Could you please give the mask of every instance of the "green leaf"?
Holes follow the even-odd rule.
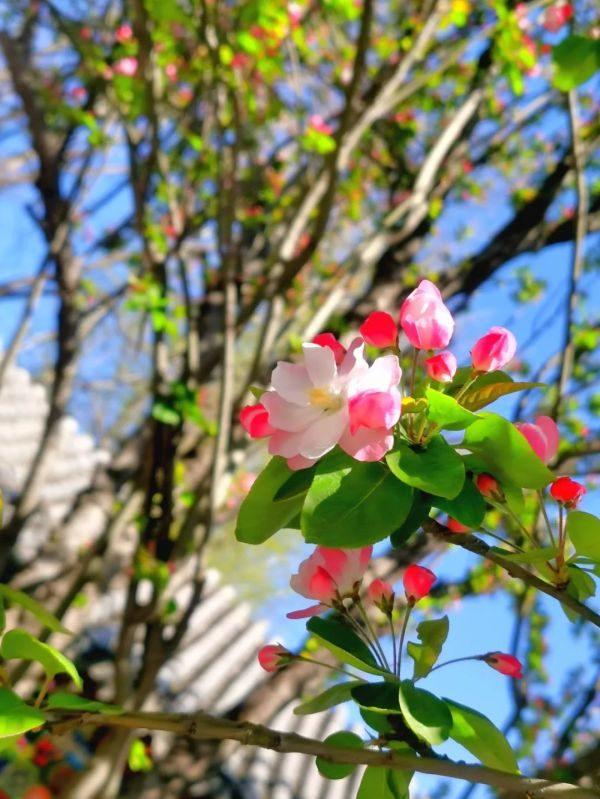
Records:
[[[391,534],[390,540],[393,547],[399,547],[416,531],[429,516],[431,508],[431,502],[429,496],[420,491],[416,490],[413,493],[412,505],[409,512],[405,520],[398,529]]]
[[[295,497],[304,496],[308,490],[313,480],[316,469],[316,465],[309,468],[293,471],[291,475],[275,493],[274,500],[279,501]]]
[[[568,593],[579,601],[584,602],[591,597],[596,595],[596,585],[594,579],[587,572],[572,564],[567,566],[570,578],[570,582],[567,588]]]
[[[449,625],[448,616],[439,619],[422,621],[417,627],[417,636],[422,643],[409,642],[407,646],[408,652],[414,661],[414,667],[413,680],[421,679],[430,672],[438,658],[448,635]]]
[[[106,715],[117,715],[123,713],[124,709],[118,706],[84,698],[67,692],[60,691],[51,693],[46,702],[46,709],[58,709],[76,712],[91,712],[100,713]]]
[[[18,659],[35,661],[41,664],[49,678],[53,678],[56,674],[63,673],[69,675],[78,688],[82,688],[82,680],[74,664],[65,656],[53,647],[38,640],[27,631],[17,628],[5,633],[0,648],[0,654],[6,659]]]
[[[51,613],[41,604],[23,592],[13,589],[6,585],[0,583],[0,597],[14,605],[18,605],[33,615],[39,622],[52,631],[70,635],[72,634],[60,621],[58,618]]]
[[[474,383],[471,388],[467,390],[461,401],[463,405],[473,411],[479,410],[500,398],[519,391],[530,390],[537,387],[543,387],[544,383],[532,382],[515,382],[511,380],[503,380],[505,381],[480,385]]]
[[[409,787],[413,772],[403,771],[388,768],[368,766],[363,775],[358,791],[355,799],[409,799]]]
[[[379,675],[383,673],[377,664],[370,650],[354,632],[333,619],[327,618],[311,617],[307,623],[306,627],[309,633],[313,635],[342,662],[346,663],[368,673]]]
[[[46,719],[43,713],[39,710],[26,704],[16,693],[6,688],[0,688],[0,739],[20,735],[44,724]]]
[[[534,564],[548,561],[555,557],[558,553],[558,549],[554,547],[546,547],[524,552],[512,552],[496,547],[492,547],[491,550],[501,555],[505,559],[520,564]]]
[[[405,680],[400,683],[399,694],[399,702],[402,713],[407,724],[414,733],[431,745],[439,744],[446,740],[449,736],[452,725],[452,717],[449,709],[443,701],[427,691],[415,687],[411,680]]]
[[[519,769],[515,754],[502,732],[487,718],[477,711],[446,698],[444,700],[451,714],[452,722],[450,737],[478,758],[484,765],[504,771],[514,773],[519,773]]]
[[[477,529],[481,524],[485,516],[486,510],[486,504],[484,498],[475,486],[471,478],[466,478],[460,493],[452,499],[448,499],[440,497],[436,497],[433,501],[435,507],[445,512],[451,517],[473,529]]]
[[[146,746],[142,740],[137,739],[132,742],[129,752],[128,759],[128,765],[131,770],[135,772],[143,771],[144,772],[152,770],[152,759],[148,754]]]
[[[319,772],[322,776],[328,779],[342,779],[350,775],[358,765],[356,764],[348,764],[334,763],[320,756],[316,757],[316,765]],[[362,739],[354,733],[342,731],[329,735],[324,741],[325,744],[335,747],[346,747],[362,749],[364,745]]]
[[[379,683],[367,683],[352,689],[352,698],[358,704],[360,713],[365,722],[380,734],[384,734],[395,731],[390,721],[391,717],[400,715],[397,684],[390,682],[381,682]]]
[[[553,84],[561,91],[568,91],[585,82],[595,74],[600,68],[600,41],[580,35],[569,35],[553,48],[552,57],[554,68]]]
[[[279,490],[290,478],[293,474],[282,457],[274,457],[257,478],[241,505],[238,516],[235,534],[239,541],[249,544],[261,544],[290,522],[300,511],[305,496],[301,494],[275,502],[275,496]]]
[[[465,469],[462,459],[456,452],[439,434],[429,441],[426,449],[412,447],[402,441],[385,457],[392,474],[403,482],[414,487],[435,495],[450,498],[456,497],[463,486],[465,479]]]
[[[360,680],[350,680],[332,686],[316,696],[306,700],[294,708],[294,715],[307,715],[321,712],[350,700],[351,696],[351,692],[353,688],[362,684]]]
[[[378,542],[398,528],[408,514],[412,499],[412,489],[399,483],[383,464],[374,462],[359,462],[339,451],[334,451],[319,463],[311,486],[307,494],[301,517],[301,527],[306,541],[324,546],[353,548],[364,546]]]
[[[535,454],[526,439],[512,424],[502,417],[495,414],[487,413],[466,430],[462,446],[474,453],[479,459],[487,464],[494,475],[500,479],[524,488],[541,489],[552,480],[552,474],[549,470]]]
[[[577,510],[568,512],[566,527],[567,534],[571,542],[579,555],[588,557],[595,562],[600,562],[600,519],[589,513]]]
[[[473,413],[465,408],[453,397],[431,388],[426,389],[426,397],[428,401],[428,417],[430,421],[435,423],[440,429],[453,430],[461,430],[465,429],[476,421],[478,417]]]

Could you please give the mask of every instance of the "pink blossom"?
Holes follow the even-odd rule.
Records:
[[[556,424],[553,419],[547,416],[540,416],[536,418],[535,424],[531,423],[522,423],[516,424],[517,428],[526,439],[537,456],[545,463],[550,462],[556,454],[559,444],[559,432]]]
[[[363,356],[364,344],[361,339],[356,339],[338,366],[332,348],[311,343],[303,345],[303,360],[299,363],[279,362],[272,374],[271,389],[262,396],[262,402],[268,413],[268,422],[275,430],[269,441],[269,452],[287,458],[291,468],[301,468],[319,459],[338,444],[346,453],[361,461],[380,460],[393,446],[392,428],[400,417],[401,396],[398,388],[401,372],[396,355],[387,355],[379,358],[369,367]]]
[[[262,438],[273,434],[274,430],[270,425],[268,419],[268,413],[265,407],[260,403],[246,406],[240,411],[239,419],[242,426],[250,436],[252,438]]]
[[[447,383],[452,381],[457,369],[457,362],[456,358],[451,352],[446,350],[425,360],[426,369],[430,378],[439,382]]]
[[[500,369],[510,362],[516,351],[516,340],[513,334],[503,327],[495,326],[476,342],[472,350],[472,362],[474,370],[482,372],[488,372]]]
[[[366,570],[372,553],[372,546],[359,549],[337,549],[318,546],[310,557],[301,562],[297,574],[292,575],[290,582],[292,589],[301,595],[309,599],[317,600],[318,604],[305,609],[286,614],[292,619],[303,618],[324,612],[333,602],[344,597],[355,595]]]
[[[130,25],[125,23],[119,26],[118,26],[115,32],[115,38],[118,42],[123,44],[129,41],[133,38],[133,33],[132,29]]]
[[[312,340],[312,343],[325,347],[329,347],[333,351],[335,359],[337,365],[340,365],[343,360],[346,353],[346,349],[331,332],[325,332],[315,336]]]
[[[580,483],[567,476],[560,476],[550,485],[550,494],[559,503],[564,504],[567,509],[575,509],[583,497],[586,493],[586,488]]]
[[[132,77],[136,74],[138,67],[138,60],[134,57],[127,56],[117,60],[114,65],[114,72],[123,76]]]
[[[545,10],[542,17],[542,26],[549,32],[555,33],[567,23],[573,17],[573,7],[571,3],[561,3],[560,2],[552,5]]]
[[[308,123],[309,127],[316,131],[318,133],[331,136],[333,133],[333,129],[324,119],[321,115],[313,115],[309,118]]]
[[[176,64],[171,62],[166,65],[165,69],[165,73],[171,82],[172,81],[176,80],[178,73],[178,69]]]
[[[397,327],[391,315],[385,312],[379,311],[375,311],[368,316],[359,329],[360,333],[365,341],[372,346],[379,348],[389,347],[395,345],[397,341],[398,333]]]
[[[440,292],[434,284],[427,280],[422,280],[416,289],[405,299],[400,312],[400,323],[410,343],[418,349],[442,349],[446,347],[452,336],[454,328],[454,321],[443,301]]]

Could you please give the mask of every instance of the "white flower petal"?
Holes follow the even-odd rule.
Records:
[[[334,352],[328,347],[322,347],[318,345],[310,343],[305,343],[303,349],[305,366],[314,387],[327,387],[333,382],[337,374]]]
[[[262,403],[269,413],[269,422],[273,428],[290,432],[297,432],[303,430],[317,420],[324,411],[318,407],[308,406],[302,406],[287,401],[274,391],[267,391],[261,398]]]
[[[303,365],[280,361],[273,371],[271,381],[272,387],[283,399],[301,406],[305,406],[309,404],[308,392],[313,386],[306,369]]]
[[[335,413],[324,414],[320,419],[304,431],[296,435],[300,440],[299,454],[312,459],[321,457],[328,452],[335,446],[342,435],[348,423],[348,409],[344,407]]]

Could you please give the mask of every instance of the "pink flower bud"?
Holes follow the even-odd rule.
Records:
[[[405,299],[400,312],[400,323],[410,343],[418,349],[443,349],[449,344],[454,328],[454,321],[443,301],[440,292],[434,284],[427,280],[422,280],[416,289]]]
[[[266,437],[273,434],[274,430],[269,423],[268,413],[265,407],[260,403],[246,406],[240,411],[239,418],[242,426],[253,439]]]
[[[340,365],[346,354],[346,349],[331,332],[326,332],[317,335],[312,339],[312,343],[316,344],[322,347],[327,347],[333,351],[336,364]]]
[[[117,60],[114,65],[113,72],[128,77],[132,77],[136,74],[138,67],[138,62],[136,58],[127,56]]]
[[[503,493],[498,481],[491,475],[486,473],[482,473],[476,476],[475,483],[476,487],[484,497],[498,500],[503,498]]]
[[[436,355],[425,360],[426,369],[430,378],[439,382],[447,383],[452,381],[457,369],[457,361],[455,356],[449,351],[444,351]]]
[[[470,532],[470,528],[464,525],[457,520],[449,516],[446,522],[446,526],[451,532],[455,533],[462,534]]]
[[[472,350],[472,361],[473,367],[476,371],[485,372],[494,371],[502,368],[513,358],[516,351],[516,340],[512,333],[503,327],[492,327],[486,334],[477,341]]]
[[[516,678],[523,678],[522,665],[518,659],[512,655],[499,652],[491,652],[481,657],[489,666],[503,674],[509,676]]]
[[[522,423],[516,424],[517,428],[526,439],[537,456],[546,464],[553,459],[558,449],[559,441],[559,431],[553,419],[547,416],[538,416],[535,423]]]
[[[393,346],[397,343],[398,332],[396,324],[390,314],[380,311],[375,311],[368,316],[359,329],[360,334],[367,343],[378,348],[383,348]]]
[[[403,576],[403,582],[407,599],[413,603],[419,600],[427,595],[436,579],[437,579],[434,573],[428,569],[419,565],[411,564],[406,569]]]
[[[393,588],[389,583],[379,578],[375,578],[369,585],[367,591],[367,595],[370,600],[384,612],[388,612],[392,610],[395,595]]]
[[[117,27],[115,34],[115,39],[120,43],[125,43],[129,41],[133,38],[133,32],[131,26],[126,23]]]
[[[275,672],[281,667],[287,664],[292,656],[291,652],[281,645],[275,645],[271,644],[261,648],[258,653],[258,660],[261,667],[268,672]]]
[[[567,476],[561,476],[554,481],[550,487],[550,494],[559,503],[564,504],[566,508],[571,509],[575,508],[586,493],[586,488],[581,484],[573,480]]]
[[[325,121],[321,115],[313,115],[309,118],[308,123],[309,127],[310,127],[317,132],[329,136],[333,134],[333,128]]]

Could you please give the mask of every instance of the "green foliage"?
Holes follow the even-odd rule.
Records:
[[[0,688],[0,738],[7,738],[20,735],[45,723],[46,719],[44,714],[39,710],[25,703],[18,695],[8,688]]]
[[[600,519],[593,515],[582,511],[573,510],[569,512],[567,518],[566,530],[569,538],[576,550],[578,555],[587,557],[595,562],[600,563]]]
[[[569,91],[590,79],[600,68],[600,41],[580,35],[570,35],[553,48],[552,56],[554,68],[553,84],[561,91]]]
[[[359,788],[356,799],[409,799],[409,788],[412,772],[406,772],[387,768],[368,766],[364,773]]]
[[[329,779],[342,779],[350,775],[357,766],[353,764],[348,764],[334,763],[320,756],[316,758],[316,766],[322,776]],[[324,744],[335,747],[363,749],[363,742],[360,737],[350,732],[342,731],[331,734],[325,739]]]
[[[235,534],[238,541],[249,544],[261,544],[289,523],[301,510],[304,499],[303,494],[280,500],[275,499],[277,493],[291,477],[293,473],[288,467],[284,459],[279,457],[273,457],[253,484],[248,494],[242,502],[238,515]]]
[[[351,692],[353,688],[362,684],[360,680],[350,680],[342,683],[335,684],[316,696],[306,700],[294,708],[294,715],[307,715],[321,712],[325,710],[343,703],[351,699]]]
[[[455,398],[429,387],[426,391],[426,396],[428,403],[428,417],[429,421],[435,423],[439,429],[454,430],[461,430],[465,429],[477,420],[477,416],[457,402]]]
[[[487,465],[493,475],[524,488],[540,489],[546,486],[552,479],[552,474],[533,451],[525,438],[509,421],[495,414],[487,413],[466,430],[462,446],[472,452]]]
[[[72,634],[60,621],[41,604],[23,592],[12,588],[7,585],[0,584],[0,597],[12,604],[17,605],[32,614],[41,624],[54,632],[58,632],[70,635]]]
[[[400,683],[399,694],[399,704],[404,718],[407,724],[414,733],[431,745],[439,744],[448,739],[452,726],[452,717],[449,709],[445,702],[423,689],[418,688],[409,680],[405,680]]]
[[[67,674],[73,681],[78,688],[82,688],[82,680],[74,664],[65,656],[55,648],[38,640],[27,631],[17,628],[5,633],[0,646],[0,653],[4,659],[18,659],[35,661],[42,666],[48,678],[52,678],[61,673]]]
[[[440,435],[434,436],[424,449],[401,441],[396,446],[386,457],[386,461],[391,471],[400,481],[416,488],[438,496],[452,498],[458,495],[465,481],[465,469],[462,459],[456,452]]]
[[[380,675],[384,673],[377,664],[370,650],[355,633],[334,619],[328,618],[313,617],[308,621],[306,626],[309,633],[313,636],[342,662],[368,673]]]
[[[450,737],[478,758],[484,765],[504,771],[515,773],[519,772],[518,764],[514,753],[504,734],[486,717],[477,711],[446,698],[445,703],[451,714],[452,722],[450,733]]]
[[[473,529],[477,529],[483,521],[486,511],[486,505],[483,497],[470,478],[466,478],[459,494],[450,500],[442,497],[436,497],[432,500],[435,507],[445,512],[452,518]]]
[[[416,489],[413,493],[413,497],[410,510],[405,520],[398,529],[391,534],[390,539],[392,546],[397,547],[406,541],[422,524],[429,516],[431,508],[431,502],[428,495]]]
[[[381,540],[398,528],[407,516],[411,506],[412,492],[408,485],[400,484],[381,463],[366,463],[357,461],[341,452],[333,451],[318,464],[313,482],[307,494],[301,517],[302,531],[307,542],[326,546],[354,548],[371,544]]]
[[[148,753],[146,745],[140,739],[136,739],[131,744],[128,756],[128,765],[131,770],[135,772],[146,772],[151,770],[153,765],[152,760]]]
[[[45,704],[46,709],[59,709],[78,713],[83,712],[100,713],[106,715],[118,715],[124,712],[123,708],[118,706],[84,698],[67,692],[59,691],[51,693]]]
[[[407,646],[408,653],[414,660],[413,680],[417,680],[427,676],[437,661],[447,637],[449,628],[449,621],[447,615],[439,619],[421,621],[417,627],[417,635],[421,644],[409,642]]]

